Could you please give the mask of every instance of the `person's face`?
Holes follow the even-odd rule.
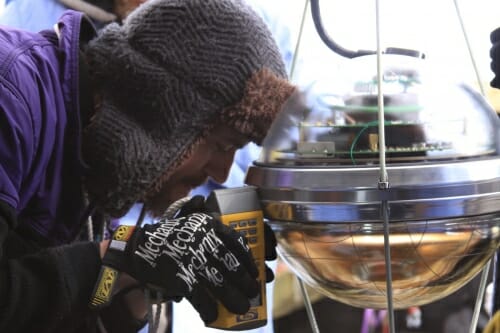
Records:
[[[236,150],[244,146],[249,142],[248,138],[242,135],[233,129],[223,125],[218,125],[213,130],[207,137],[207,138],[196,147],[190,157],[181,164],[169,177],[167,181],[163,184],[159,193],[147,201],[148,209],[152,215],[157,216],[161,215],[171,203],[188,195],[191,190],[206,182],[209,177],[218,183],[222,183],[227,179],[234,157]]]

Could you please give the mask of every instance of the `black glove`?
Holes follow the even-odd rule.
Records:
[[[186,216],[195,213],[200,213],[198,212],[206,213],[210,213],[205,204],[205,197],[201,195],[196,195],[189,199],[189,201],[184,204],[179,210],[175,216],[177,218]]]
[[[205,198],[201,195],[196,195],[183,205],[175,217],[180,217],[188,215],[193,213],[198,212],[210,213],[205,204]],[[277,250],[276,252],[277,241],[274,233],[268,224],[264,222],[265,249],[265,257],[266,261],[272,261],[277,259]],[[272,270],[266,265],[266,282],[268,283],[274,281],[274,274]]]
[[[277,250],[276,252],[277,241],[275,235],[270,226],[266,223],[264,223],[265,246],[265,259],[268,261],[272,261],[277,259]],[[266,265],[266,282],[270,282],[274,280],[274,274],[272,270]]]
[[[492,46],[490,50],[491,64],[491,69],[495,75],[493,79],[490,83],[492,87],[500,89],[500,28],[498,28],[492,32],[490,36],[490,41],[491,39]]]
[[[192,213],[172,220],[162,219],[157,223],[147,225],[138,229],[129,241],[126,248],[130,261],[129,266],[120,268],[150,288],[160,290],[166,299],[177,299],[185,296],[198,312],[205,323],[209,323],[217,319],[217,309],[216,300],[220,300],[229,311],[239,314],[245,314],[250,308],[249,300],[259,294],[259,286],[257,282],[258,271],[244,237],[232,229],[222,224],[214,215],[203,213]]]

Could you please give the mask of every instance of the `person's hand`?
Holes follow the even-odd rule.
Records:
[[[184,204],[176,215],[176,217],[180,217],[184,216],[198,212],[210,213],[205,204],[205,198],[201,195],[197,195],[192,197],[189,201]],[[277,259],[277,250],[276,252],[277,241],[275,235],[270,226],[266,223],[264,223],[265,250],[265,261],[272,261]],[[274,274],[272,270],[266,264],[266,282],[268,283],[274,280]]]
[[[272,261],[277,259],[277,253],[276,249],[277,243],[274,232],[268,224],[264,222],[265,247],[265,257],[266,261]],[[266,282],[270,282],[274,280],[274,274],[272,270],[266,264]]]
[[[175,215],[176,218],[183,217],[195,213],[209,213],[209,211],[206,206],[205,203],[205,197],[201,195],[196,195],[192,197],[184,204],[182,206],[179,210]]]
[[[490,83],[492,87],[500,89],[500,28],[495,29],[490,35],[490,39],[492,44],[490,51],[491,63],[491,69],[495,75],[493,79]]]
[[[249,300],[259,294],[259,286],[257,282],[258,271],[244,237],[232,229],[224,225],[213,214],[199,213],[192,213],[172,220],[162,219],[157,223],[147,225],[135,231],[127,246],[126,251],[129,255],[130,263],[122,269],[138,280],[145,284],[148,288],[160,290],[166,299],[177,299],[185,296],[198,312],[205,323],[209,323],[217,319],[217,299],[230,311],[239,314],[245,314],[250,308]]]

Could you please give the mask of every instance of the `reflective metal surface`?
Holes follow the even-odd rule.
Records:
[[[389,165],[387,170],[392,186],[386,190],[380,190],[377,185],[378,168],[365,166],[351,167],[299,168],[254,166],[249,169],[247,176],[247,183],[259,186],[263,206],[269,219],[302,222],[312,221],[317,222],[356,222],[381,221],[380,202],[385,199],[390,202],[392,220],[407,219],[411,220],[444,218],[486,214],[500,211],[500,159],[491,157],[478,160],[451,161],[439,163],[430,163]]]

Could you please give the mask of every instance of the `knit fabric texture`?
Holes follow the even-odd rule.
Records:
[[[84,132],[83,153],[85,161],[89,166],[86,183],[90,196],[103,211],[117,217],[124,215],[131,206],[160,188],[163,180],[190,155],[194,148],[216,124],[225,123],[259,144],[264,137],[271,123],[295,89],[287,80],[284,64],[277,46],[265,23],[249,6],[238,0],[150,0],[133,11],[121,25],[113,23],[101,30],[97,38],[91,41],[85,51],[93,81],[93,87],[101,102],[90,125]]]

